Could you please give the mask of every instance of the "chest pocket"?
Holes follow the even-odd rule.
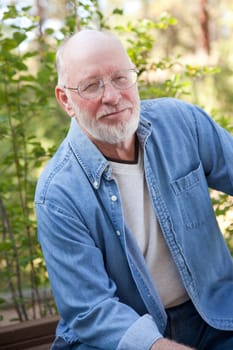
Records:
[[[177,200],[182,216],[186,228],[190,229],[197,228],[205,224],[213,215],[213,209],[204,172],[202,168],[201,163],[197,168],[186,175],[172,182],[171,186],[176,196]]]

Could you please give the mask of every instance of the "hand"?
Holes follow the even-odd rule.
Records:
[[[157,340],[152,346],[150,350],[194,350],[196,349],[180,344],[179,344],[173,341],[169,340],[165,338],[160,338],[162,339]]]

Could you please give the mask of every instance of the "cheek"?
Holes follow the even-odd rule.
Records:
[[[79,102],[79,106],[80,110],[84,112],[87,115],[91,117],[94,117],[97,113],[97,112],[99,105],[100,104],[93,101],[87,100],[83,100]]]
[[[134,88],[134,96],[136,100],[140,102],[139,90],[138,89],[137,84]]]
[[[140,100],[138,91],[137,87],[134,87],[132,88],[126,92],[125,97],[130,101],[135,104],[135,103],[138,104]]]

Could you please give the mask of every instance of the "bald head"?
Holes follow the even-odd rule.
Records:
[[[58,82],[59,85],[67,83],[67,79],[75,73],[82,71],[84,74],[96,64],[102,64],[103,56],[106,63],[110,63],[110,61],[114,55],[120,56],[128,65],[133,66],[120,40],[112,34],[107,32],[92,30],[82,30],[64,41],[62,45],[58,48],[57,55],[57,60]],[[114,67],[114,62],[111,63]]]

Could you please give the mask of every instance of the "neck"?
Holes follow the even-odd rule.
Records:
[[[123,162],[133,162],[137,161],[138,149],[138,143],[136,135],[133,135],[129,140],[115,144],[109,144],[103,143],[99,141],[95,141],[94,143],[103,154],[104,156],[110,160],[114,161]]]

